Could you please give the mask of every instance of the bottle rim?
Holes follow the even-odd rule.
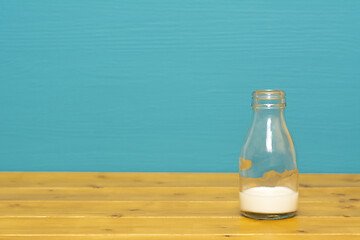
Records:
[[[252,92],[252,98],[255,99],[284,99],[286,94],[285,91],[281,90],[273,89],[265,89],[261,90],[257,90]]]

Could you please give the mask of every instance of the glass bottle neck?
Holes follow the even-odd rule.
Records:
[[[282,116],[284,112],[284,108],[266,108],[264,109],[254,108],[254,115],[257,116],[264,116],[268,117],[272,116],[276,117],[280,117]]]
[[[284,113],[284,109],[282,108],[273,108],[269,109],[258,109],[254,111],[253,122],[253,124],[257,125],[257,127],[262,126],[268,126],[264,128],[269,128],[271,124],[271,126],[281,126],[286,125],[283,113]]]
[[[285,123],[283,114],[286,103],[285,96],[285,92],[278,90],[259,90],[253,92],[252,105],[254,112],[254,123],[262,125],[265,123],[265,125],[274,124],[278,124],[282,125]]]

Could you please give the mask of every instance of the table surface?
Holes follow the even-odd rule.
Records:
[[[238,183],[238,174],[208,173],[73,173],[3,172],[0,176],[0,239],[23,239],[40,240],[87,239],[91,240],[136,239],[176,239],[214,240],[221,239],[320,239],[360,239],[360,174],[300,174],[300,195],[298,217],[281,220],[255,220],[239,216]]]

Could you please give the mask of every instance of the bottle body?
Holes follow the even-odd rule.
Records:
[[[240,208],[243,215],[254,218],[265,219],[279,219],[293,216],[296,214],[298,202],[298,172],[295,151],[292,139],[286,125],[284,117],[285,97],[285,92],[278,90],[261,90],[253,92],[253,102],[254,116],[252,124],[247,137],[240,154]]]

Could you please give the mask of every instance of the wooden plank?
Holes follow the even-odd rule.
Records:
[[[290,234],[258,235],[234,235],[230,234],[220,235],[156,235],[146,235],[134,236],[118,234],[105,235],[101,234],[100,235],[76,234],[73,235],[69,234],[62,235],[57,233],[56,236],[50,235],[33,235],[1,236],[1,240],[24,240],[22,239],[31,240],[84,240],[117,240],[125,238],[129,240],[184,240],[182,239],[200,240],[265,240],[263,239],[270,240],[316,240],[322,239],[329,240],[358,240],[360,236],[357,234],[333,234],[335,235],[327,234]]]
[[[52,234],[50,235],[63,234],[104,234],[143,235],[188,234],[186,235],[225,235],[229,234],[238,235],[297,234],[360,234],[360,218],[294,218],[276,221],[267,221],[244,218],[204,218],[199,221],[193,218],[89,218],[30,218],[0,218],[0,237],[19,234],[26,235],[36,234],[41,235]]]
[[[197,187],[211,186],[218,187],[229,187],[227,186],[237,187],[238,183],[238,174],[218,173],[103,173],[83,172],[85,173],[73,172],[2,172],[0,175],[0,187],[87,187],[91,186],[106,187],[188,187],[186,186]]]
[[[238,188],[234,187],[143,187],[109,188],[88,187],[90,188],[21,188],[0,188],[0,200],[46,200],[50,201],[55,200],[100,201],[189,201],[238,201]],[[360,197],[360,187],[342,188],[337,187],[319,188],[300,188],[300,201],[359,201]]]
[[[125,201],[121,202],[113,201],[0,201],[0,218],[19,217],[66,217],[70,218],[89,217],[107,217],[114,218],[123,217],[144,218],[153,217],[196,217],[200,218],[207,217],[218,217],[237,218],[241,217],[239,213],[239,201],[220,201],[198,202],[164,201]],[[299,206],[298,217],[360,217],[360,201],[358,202],[301,202]]]
[[[301,187],[360,187],[360,174],[300,174],[299,177],[299,182]]]
[[[85,173],[63,172],[2,172],[0,175],[0,187],[87,187],[91,186],[106,187],[195,187],[238,187],[238,175],[235,173]],[[299,174],[300,185],[304,187],[360,187],[360,174]]]
[[[50,189],[46,188],[0,188],[0,200],[65,200],[98,201],[169,201],[213,201],[234,200],[238,198],[238,193],[235,188],[223,187],[159,187],[150,187],[104,188],[99,188],[96,187],[92,188],[54,188]]]

